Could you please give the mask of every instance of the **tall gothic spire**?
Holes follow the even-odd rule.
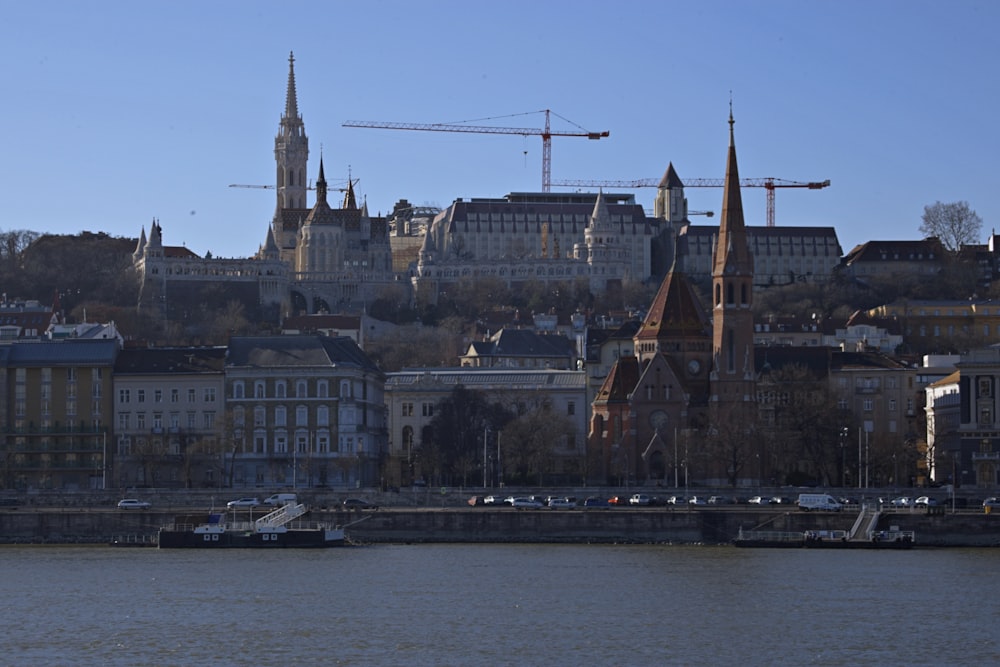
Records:
[[[752,260],[746,235],[734,137],[734,121],[731,105],[730,107],[729,121],[730,129],[730,142],[728,152],[719,235],[715,253],[715,271],[737,271],[741,273],[752,273]]]
[[[316,184],[316,193],[317,203],[322,202],[323,204],[327,204],[327,183],[325,176],[322,152],[321,153],[318,178]]]
[[[299,115],[297,105],[297,99],[294,68],[294,54],[290,51],[289,60],[289,71],[286,96],[285,117],[291,119],[298,119]]]

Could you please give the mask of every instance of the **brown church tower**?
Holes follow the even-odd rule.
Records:
[[[720,227],[714,256],[712,294],[713,358],[711,400],[717,412],[729,412],[728,406],[742,406],[749,408],[755,400],[754,341],[754,328],[752,310],[753,263],[744,222],[734,137],[732,109],[730,109],[730,140],[725,179]],[[749,410],[737,410],[743,418],[751,417]]]

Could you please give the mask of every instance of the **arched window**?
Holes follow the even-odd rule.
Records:
[[[296,407],[296,426],[308,426],[308,409],[305,405],[301,405]]]
[[[277,382],[275,387],[276,391],[276,398],[286,398],[286,385],[284,381]]]
[[[320,380],[317,384],[317,394],[319,398],[328,398],[328,384],[326,380]]]
[[[282,427],[286,426],[287,422],[287,414],[285,406],[279,406],[275,408],[275,420],[274,424],[278,427]]]
[[[237,399],[244,399],[244,385],[242,381],[239,382],[235,382],[233,386],[233,397]]]
[[[304,398],[308,397],[307,384],[306,380],[299,380],[296,384],[296,398]]]
[[[316,418],[317,425],[322,427],[329,426],[329,407],[324,405],[317,407]]]
[[[265,382],[261,380],[254,383],[254,398],[265,398],[266,394],[265,387]]]
[[[726,284],[726,305],[732,305],[735,303],[734,286],[731,282]]]
[[[715,297],[714,301],[716,306],[721,305],[721,284],[715,284]]]

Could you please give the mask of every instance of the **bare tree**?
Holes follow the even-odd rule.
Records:
[[[979,242],[982,225],[982,220],[976,212],[970,208],[968,202],[962,201],[947,204],[937,201],[933,205],[925,206],[919,231],[926,237],[937,237],[947,249],[954,251],[960,250],[960,246]]]

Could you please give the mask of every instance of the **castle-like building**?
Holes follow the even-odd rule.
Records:
[[[167,246],[159,220],[141,232],[132,260],[141,280],[140,305],[171,317],[181,309],[204,306],[208,294],[224,289],[226,299],[238,299],[262,321],[275,321],[287,315],[359,310],[392,283],[409,285],[420,298],[434,300],[452,285],[482,278],[500,279],[511,289],[530,282],[583,284],[595,294],[630,282],[660,281],[672,264],[694,281],[708,281],[721,238],[714,227],[695,227],[689,221],[683,184],[670,164],[657,189],[652,216],[646,213],[633,194],[589,193],[511,193],[502,198],[456,200],[429,223],[414,262],[398,261],[394,269],[389,219],[369,214],[365,201],[359,202],[350,177],[338,207],[333,207],[321,155],[314,189],[308,175],[309,141],[297,101],[294,56],[290,55],[284,108],[274,140],[275,181],[276,206],[262,244],[254,257],[239,259],[202,258],[183,246]],[[765,273],[757,275],[757,288],[795,281],[824,281],[838,263],[840,250],[833,228],[749,228],[750,251]],[[313,205],[307,204],[310,189],[316,191]]]
[[[265,238],[256,255],[246,259],[222,259],[198,256],[187,248],[164,245],[162,226],[154,220],[148,238],[143,228],[132,260],[141,280],[140,306],[168,312],[174,301],[190,301],[206,285],[223,283],[232,288],[243,302],[260,304],[265,318],[274,319],[292,313],[333,312],[371,302],[381,289],[393,281],[392,256],[386,219],[370,217],[365,203],[359,204],[350,178],[340,208],[332,208],[328,201],[328,185],[321,156],[315,188],[315,204],[307,207],[309,142],[297,103],[294,56],[290,54],[285,106],[274,142],[276,208]]]

